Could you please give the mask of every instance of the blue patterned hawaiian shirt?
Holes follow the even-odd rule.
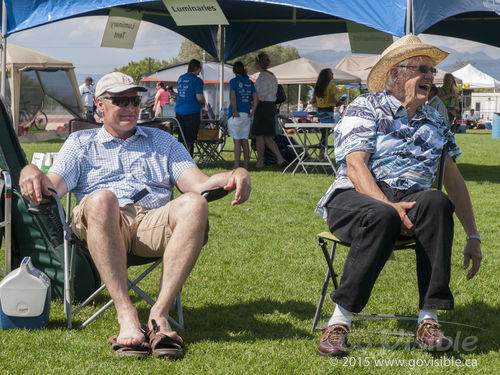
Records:
[[[335,127],[334,134],[335,157],[338,165],[336,179],[318,203],[316,210],[326,221],[327,215],[325,207],[329,200],[337,189],[349,189],[354,187],[346,172],[346,155],[354,151],[364,151],[371,154],[368,166],[375,180],[385,182],[392,188],[404,190],[413,187],[422,190],[431,188],[439,165],[439,161],[444,145],[448,150],[448,155],[456,160],[461,153],[455,142],[454,136],[437,111],[429,106],[420,106],[412,119],[408,120],[406,109],[399,100],[386,91],[365,94],[358,97],[347,107],[340,123]]]

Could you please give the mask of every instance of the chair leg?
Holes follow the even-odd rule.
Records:
[[[158,259],[145,270],[133,281],[128,280],[128,288],[133,290],[147,302],[152,306],[156,301],[137,285],[140,281],[152,271],[156,267],[161,263],[162,259]],[[65,293],[65,307],[68,319],[68,328],[72,328],[71,316],[73,315],[96,298],[98,294],[102,292],[107,287],[103,283],[95,292],[73,310],[71,310],[71,294],[67,297]],[[168,321],[174,326],[179,329],[184,329],[183,314],[181,296],[181,292],[179,292],[172,307],[177,309],[178,321],[169,316]],[[114,304],[113,300],[111,299],[102,307],[83,323],[79,327],[79,329],[84,328],[96,319]],[[66,264],[70,264],[72,262],[65,262]],[[66,285],[70,285],[69,281]]]
[[[329,255],[326,249],[326,243],[323,238],[319,238],[318,244],[321,248],[326,260],[328,266],[326,271],[321,293],[316,310],[312,326],[310,332],[313,333],[316,328],[321,312],[327,292],[329,279],[331,278],[335,289],[338,289],[337,276],[338,276],[335,272],[333,266],[334,254],[335,256],[336,243],[334,240],[332,243],[331,252]]]
[[[317,306],[313,322],[310,333],[313,333],[316,328],[321,312],[326,294],[327,289],[330,276],[330,272],[328,268],[325,274],[324,284],[323,282],[323,284],[321,293]]]

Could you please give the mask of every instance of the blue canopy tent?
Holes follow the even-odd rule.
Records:
[[[451,1],[447,0],[412,0],[412,27],[410,31],[417,35],[422,33],[446,36],[475,41],[493,46],[500,47],[500,39],[499,35],[500,25],[500,0],[455,0]]]
[[[218,25],[190,26],[177,26],[161,1],[151,0],[3,0],[2,21],[2,35],[6,37],[10,34],[60,20],[77,17],[97,15],[108,15],[111,8],[116,7],[141,12],[144,20],[170,29],[189,39],[220,60],[226,61],[251,51],[270,45],[298,38],[318,35],[347,32],[347,22],[355,22],[399,37],[409,33],[418,34],[422,32],[468,39],[500,47],[498,32],[500,28],[500,0],[372,0],[345,0],[341,1],[321,0],[217,0],[230,25],[221,28],[221,45],[218,50],[217,41]]]
[[[354,0],[334,1],[320,0],[220,0],[218,2],[229,22],[227,27],[224,60],[229,60],[251,51],[273,44],[302,37],[342,32],[347,32],[346,20],[358,23],[398,36],[404,34],[404,23],[393,20],[405,20],[406,0],[378,0],[374,1]],[[4,0],[7,10],[7,20],[6,35],[60,20],[76,17],[98,15],[108,15],[111,8],[116,7],[142,12],[144,20],[170,29],[191,40],[215,57],[218,57],[217,42],[217,25],[195,26],[177,26],[161,1],[151,0]]]
[[[111,8],[116,7],[142,13],[142,20],[165,27],[193,41],[220,61],[226,61],[263,47],[293,39],[317,35],[347,32],[346,22],[354,22],[395,35],[403,35],[403,23],[392,22],[393,20],[404,19],[406,10],[406,0],[378,0],[369,2],[362,0],[345,0],[341,2],[322,0],[217,0],[230,25],[221,28],[221,47],[217,48],[218,25],[188,26],[177,26],[161,1],[145,0],[141,1],[133,0],[3,0],[7,12],[2,11],[2,34],[6,36],[10,34],[60,20],[78,17],[109,14]]]

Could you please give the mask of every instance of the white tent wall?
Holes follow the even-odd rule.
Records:
[[[7,51],[7,61],[6,66],[7,74],[7,78],[9,82],[11,102],[11,113],[15,130],[17,133],[19,122],[19,116],[21,88],[21,81],[22,73],[30,70],[37,71],[64,71],[72,87],[80,112],[83,112],[83,105],[79,91],[78,85],[74,71],[74,67],[72,63],[56,59],[46,55],[21,47],[9,44]]]
[[[453,72],[453,76],[460,78],[464,84],[469,84],[471,89],[478,88],[500,88],[500,82],[492,77],[476,68],[470,64],[469,64]]]
[[[471,97],[471,108],[475,110],[479,117],[487,121],[493,121],[493,113],[500,113],[500,92],[472,92]]]

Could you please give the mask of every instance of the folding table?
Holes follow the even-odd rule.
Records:
[[[293,176],[300,167],[308,175],[308,167],[313,167],[309,170],[314,171],[321,169],[325,173],[331,168],[332,172],[336,174],[336,168],[333,159],[333,145],[328,144],[329,137],[327,137],[324,144],[321,143],[321,129],[328,129],[328,136],[332,133],[335,125],[334,123],[314,123],[308,122],[306,123],[285,123],[285,129],[294,129],[297,136],[296,138],[304,151],[300,153],[296,152],[297,158],[296,157],[297,163],[292,173]],[[285,133],[288,137],[292,136],[291,135]],[[323,153],[319,152],[323,149]]]

